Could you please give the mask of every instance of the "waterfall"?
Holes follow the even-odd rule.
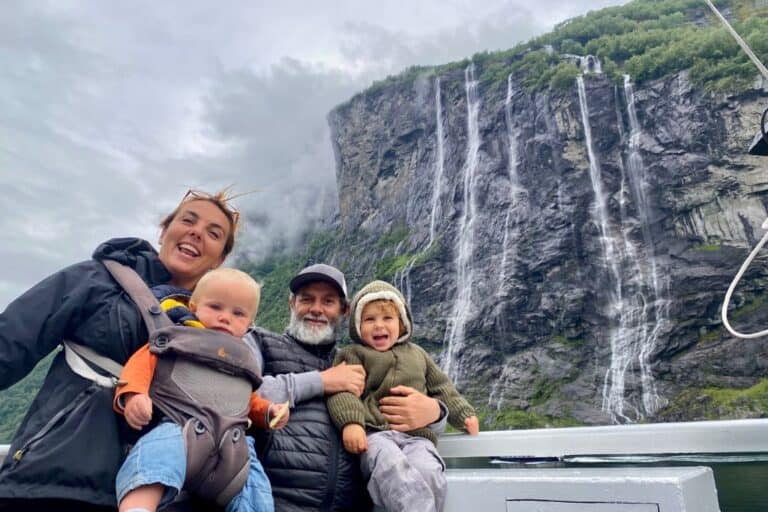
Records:
[[[504,283],[506,277],[506,270],[510,255],[509,230],[510,219],[518,205],[518,199],[522,191],[517,170],[518,164],[518,152],[517,143],[518,135],[513,126],[512,113],[512,98],[513,94],[512,81],[512,75],[510,74],[507,81],[507,93],[505,101],[505,116],[507,132],[509,160],[508,167],[509,188],[510,192],[509,202],[505,218],[503,243],[502,248],[502,255],[499,273],[499,286],[497,291],[497,295],[503,295]],[[512,259],[515,259],[516,247],[516,243],[513,250]]]
[[[592,55],[587,55],[579,58],[579,66],[583,74],[589,73],[602,74],[602,66],[600,60],[596,56]]]
[[[393,278],[393,283],[401,292],[405,298],[408,304],[412,304],[411,297],[412,299],[412,289],[410,277],[410,273],[418,257],[422,254],[420,253],[410,258],[410,259],[403,269],[396,272]]]
[[[606,267],[612,280],[608,304],[609,334],[611,360],[604,379],[602,394],[602,409],[609,414],[614,422],[633,422],[656,412],[664,402],[656,392],[650,368],[650,356],[665,322],[668,301],[661,298],[662,294],[650,231],[649,212],[645,191],[648,185],[639,151],[639,131],[633,97],[626,89],[630,122],[628,165],[621,167],[622,175],[619,197],[620,221],[614,233],[611,227],[599,163],[594,150],[589,122],[589,113],[583,77],[577,77],[579,98],[590,167],[590,176],[595,196],[594,218],[600,230],[600,240]],[[641,404],[631,403],[626,397],[628,388],[634,389],[640,387]],[[643,236],[644,247],[640,247],[632,240],[632,233],[639,222]],[[627,207],[630,194],[637,211],[637,221],[629,217]],[[627,384],[627,377],[633,369],[639,371],[639,385]]]
[[[493,384],[488,399],[488,407],[494,407],[496,411],[500,411],[503,404],[504,392],[503,386],[508,377],[507,372],[511,362],[506,362],[501,371],[497,380]]]
[[[415,264],[416,260],[426,252],[432,245],[435,239],[437,219],[440,211],[440,199],[442,188],[442,179],[444,168],[444,137],[442,117],[441,86],[440,77],[436,77],[435,82],[436,131],[437,154],[435,161],[435,166],[434,177],[432,184],[433,188],[432,193],[429,240],[426,247],[410,258],[405,267],[397,272],[393,278],[394,283],[403,294],[410,305],[411,299],[412,290],[411,286],[410,273]]]
[[[653,239],[650,227],[650,208],[647,191],[650,186],[645,166],[640,153],[640,140],[642,133],[638,120],[634,92],[629,75],[624,75],[624,86],[630,129],[628,142],[627,169],[629,176],[630,187],[637,210],[644,242],[645,254],[640,255],[647,266],[643,275],[647,276],[645,283],[652,293],[653,300],[650,306],[653,313],[652,325],[641,346],[639,361],[643,388],[643,404],[647,414],[653,414],[666,403],[657,393],[650,369],[650,356],[657,343],[661,330],[665,327],[668,320],[669,301],[666,297],[666,287],[662,283],[656,258]],[[646,323],[652,322],[650,318],[646,318]]]
[[[474,225],[476,220],[475,175],[478,165],[480,140],[479,131],[479,119],[480,101],[477,82],[474,75],[474,64],[472,63],[465,69],[465,86],[467,106],[467,132],[468,136],[466,161],[463,167],[463,209],[458,226],[458,235],[456,241],[456,280],[457,290],[455,303],[447,327],[447,337],[444,364],[444,370],[453,381],[457,380],[459,370],[457,357],[465,342],[465,327],[470,315],[473,277],[472,258],[474,239]]]
[[[613,281],[609,299],[609,320],[617,319],[617,325],[612,325],[609,330],[609,336],[611,352],[611,363],[605,377],[603,389],[603,410],[609,412],[614,420],[632,421],[624,413],[624,394],[625,374],[631,363],[630,336],[627,327],[629,323],[623,303],[622,277],[619,263],[621,259],[617,240],[612,233],[610,228],[605,194],[603,190],[601,171],[593,146],[585,87],[583,78],[579,76],[577,80],[582,122],[587,146],[589,165],[589,174],[595,197],[593,216],[600,231],[600,241],[603,252],[603,258]]]
[[[438,76],[435,80],[436,127],[437,155],[435,165],[435,171],[433,183],[432,208],[430,222],[429,240],[428,247],[431,246],[434,240],[436,229],[436,220],[439,216],[440,202],[439,202],[442,186],[442,179],[444,168],[444,142],[441,95],[441,84],[440,79]]]

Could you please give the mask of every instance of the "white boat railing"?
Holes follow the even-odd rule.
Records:
[[[593,455],[616,455],[707,454],[768,453],[768,419],[732,420],[583,427],[497,431],[481,432],[477,437],[463,434],[448,434],[440,437],[438,448],[442,456],[448,458],[490,457],[531,458],[562,458]]]
[[[481,432],[477,437],[463,434],[448,434],[441,436],[438,445],[441,455],[448,458],[491,457],[530,458],[563,458],[594,455],[603,456],[681,454],[711,454],[768,453],[768,419],[735,420],[644,424],[495,431]],[[0,460],[8,453],[9,445],[0,445]]]

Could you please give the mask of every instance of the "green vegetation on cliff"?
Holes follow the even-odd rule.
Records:
[[[288,284],[291,278],[303,267],[312,263],[311,257],[317,257],[338,242],[336,234],[331,232],[321,232],[315,234],[307,242],[303,248],[295,252],[276,254],[259,263],[239,262],[240,268],[253,276],[262,286],[260,305],[256,320],[257,325],[276,332],[283,332],[289,320],[288,299],[289,293]]]
[[[18,427],[37,391],[41,386],[55,353],[53,353],[44,359],[23,379],[14,385],[0,393],[0,444],[6,444],[10,442],[15,431]]]
[[[735,419],[763,417],[768,417],[768,379],[762,379],[749,388],[730,388],[720,387],[692,388],[684,390],[658,415],[661,419],[673,421],[697,419],[697,420]]]
[[[525,73],[527,86],[533,89],[552,87],[570,87],[577,71],[569,71],[561,56],[565,54],[594,55],[600,59],[604,72],[616,80],[623,74],[629,74],[635,82],[639,83],[664,77],[689,68],[693,82],[711,90],[724,91],[743,90],[754,82],[757,70],[731,36],[701,0],[637,0],[624,6],[608,8],[566,21],[555,28],[553,32],[533,40],[528,49],[535,57],[526,54],[514,68],[518,68]],[[731,13],[733,26],[763,61],[768,57],[768,17],[758,15],[768,13],[768,7],[756,8],[753,2],[739,1],[715,1],[719,8]],[[548,44],[554,52],[546,51]]]
[[[559,427],[568,427],[582,425],[573,418],[557,418],[540,414],[530,410],[522,410],[511,408],[504,408],[500,410],[494,410],[487,407],[481,407],[477,409],[481,424],[481,428],[487,430],[525,429]]]
[[[619,83],[623,74],[629,74],[636,83],[662,78],[683,70],[690,70],[691,81],[712,91],[735,92],[746,90],[758,75],[756,68],[702,0],[636,0],[625,5],[594,11],[561,23],[551,32],[508,50],[475,54],[471,59],[477,67],[481,87],[500,87],[510,74],[517,76],[530,91],[572,88],[575,77],[581,72],[576,63],[576,56],[594,55],[600,60],[603,72]],[[758,4],[752,0],[719,0],[714,2],[762,61],[768,61],[768,4]],[[465,60],[431,68],[414,66],[399,75],[374,83],[363,95],[378,94],[389,85],[411,83],[420,77],[441,75],[466,67],[470,60]]]

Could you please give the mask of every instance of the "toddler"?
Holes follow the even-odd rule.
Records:
[[[352,453],[361,454],[361,469],[368,482],[368,490],[375,504],[391,511],[429,512],[442,510],[445,502],[446,482],[444,474],[445,466],[436,449],[437,436],[427,427],[405,433],[391,430],[378,407],[379,400],[390,394],[390,388],[401,385],[408,386],[439,400],[447,406],[449,423],[474,435],[479,432],[479,422],[471,405],[459,395],[452,383],[422,348],[409,341],[412,334],[412,318],[409,308],[400,292],[390,284],[382,281],[373,281],[361,289],[351,301],[349,329],[353,344],[339,351],[333,363],[361,364],[366,372],[365,388],[360,398],[346,391],[327,398],[328,409],[337,427],[341,430],[345,448]]]

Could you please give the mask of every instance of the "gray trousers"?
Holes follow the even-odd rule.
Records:
[[[409,435],[401,432],[389,430],[367,435],[368,449],[361,457],[361,467],[364,478],[368,481],[367,488],[374,503],[390,512],[441,512],[444,508],[446,492],[445,466],[433,443],[425,438]]]

